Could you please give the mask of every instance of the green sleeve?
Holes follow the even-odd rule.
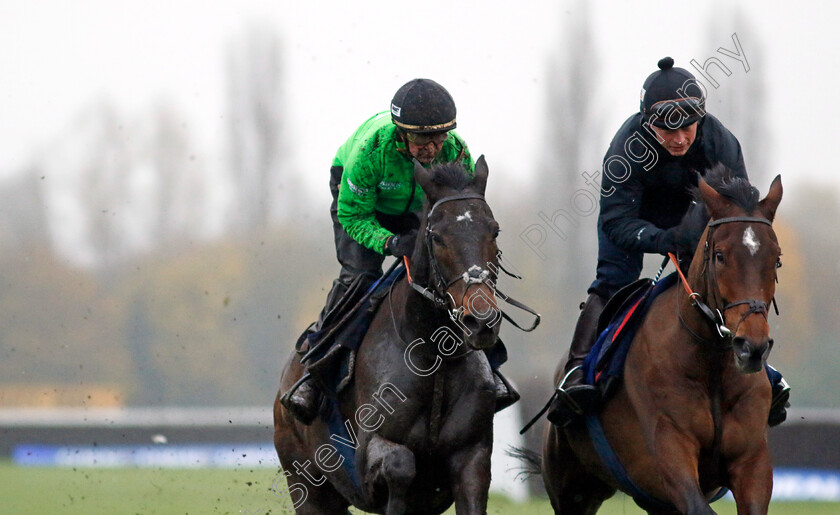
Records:
[[[375,216],[377,207],[383,212],[390,213],[396,202],[401,208],[409,200],[391,197],[387,200],[380,199],[379,186],[384,177],[386,181],[396,180],[408,182],[413,174],[413,164],[398,152],[393,136],[393,128],[388,117],[386,121],[373,119],[369,131],[361,130],[342,149],[334,164],[342,164],[344,168],[337,200],[337,215],[339,222],[350,237],[365,247],[384,255],[386,240],[394,234],[381,226]],[[461,158],[470,173],[474,174],[474,161],[463,139],[452,131],[452,137],[446,142],[437,162],[448,162]],[[421,195],[416,195],[409,210],[419,209],[422,204]]]
[[[382,227],[375,218],[375,206],[377,202],[377,186],[381,179],[381,174],[370,160],[351,160],[343,172],[337,202],[337,214],[339,221],[349,236],[362,245],[384,255],[385,241],[394,234]]]

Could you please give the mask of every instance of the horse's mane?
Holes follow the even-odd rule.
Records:
[[[458,191],[462,190],[473,181],[473,176],[469,174],[464,166],[459,160],[455,162],[436,164],[429,170],[433,173],[432,181],[438,185],[451,188]]]
[[[703,178],[706,182],[722,196],[734,204],[742,208],[747,214],[751,214],[757,207],[760,199],[759,191],[744,178],[735,176],[733,171],[721,163],[719,163],[707,170]],[[696,187],[693,194],[696,201],[703,202]]]

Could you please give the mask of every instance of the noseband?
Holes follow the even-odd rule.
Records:
[[[769,309],[767,303],[758,299],[744,299],[725,304],[722,309],[713,309],[703,302],[699,294],[691,291],[681,271],[679,273],[690,298],[690,302],[697,308],[713,329],[718,339],[724,341],[731,340],[741,323],[749,316],[756,313],[767,319]],[[714,304],[719,305],[723,303],[717,283],[711,256],[713,246],[710,242],[715,228],[723,224],[736,222],[747,223],[762,223],[772,227],[771,222],[764,218],[742,216],[744,217],[728,217],[710,221],[707,226],[708,230],[704,244],[704,267],[706,282],[706,291],[710,292]],[[726,327],[724,315],[726,311],[740,305],[747,305],[748,309],[741,316],[733,331]],[[679,272],[679,265],[674,256],[669,253]],[[681,317],[680,321],[688,329]],[[778,315],[778,307],[775,311]]]
[[[413,289],[432,302],[440,309],[448,311],[450,319],[457,322],[466,308],[458,305],[448,290],[454,284],[462,279],[468,286],[487,282],[493,288],[494,293],[510,304],[530,313],[536,317],[532,327],[525,329],[510,318],[507,314],[500,310],[503,317],[521,330],[529,332],[536,328],[540,320],[540,315],[530,308],[519,302],[501,293],[490,279],[491,270],[474,264],[467,270],[451,279],[447,280],[443,273],[433,250],[433,233],[430,222],[432,214],[439,205],[449,202],[461,200],[477,199],[486,203],[486,199],[482,194],[474,193],[466,193],[442,198],[434,203],[426,216],[424,240],[432,272],[432,287],[424,287],[409,278],[409,284]],[[497,276],[499,270],[514,278],[522,279],[521,277],[506,270],[501,264],[493,263],[487,263]],[[500,250],[498,256],[502,255]]]

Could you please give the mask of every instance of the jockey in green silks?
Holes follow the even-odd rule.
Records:
[[[362,281],[365,288],[370,286],[382,275],[382,265],[386,256],[404,257],[410,255],[415,246],[424,193],[414,180],[414,159],[427,167],[434,164],[460,161],[470,173],[474,173],[474,161],[464,140],[453,130],[456,126],[456,108],[450,93],[439,84],[429,79],[414,79],[402,86],[393,97],[390,110],[376,114],[364,122],[337,151],[330,171],[331,209],[337,258],[341,266],[339,277],[335,280],[319,318],[310,331],[320,331],[327,313],[338,305],[352,283]],[[302,380],[281,396],[282,404],[303,423],[310,425],[317,415],[322,393],[313,380]],[[498,370],[506,355],[500,340],[488,354],[496,385],[496,411],[512,405],[520,396]]]

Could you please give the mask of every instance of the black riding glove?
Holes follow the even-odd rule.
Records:
[[[400,258],[406,256],[410,256],[414,249],[417,236],[417,230],[412,230],[403,234],[395,234],[386,241],[385,249],[387,254]]]
[[[701,204],[693,203],[684,216],[679,225],[664,230],[656,236],[656,241],[657,251],[663,254],[671,252],[683,256],[692,256],[704,231],[709,220],[709,215],[706,213],[705,206]]]

